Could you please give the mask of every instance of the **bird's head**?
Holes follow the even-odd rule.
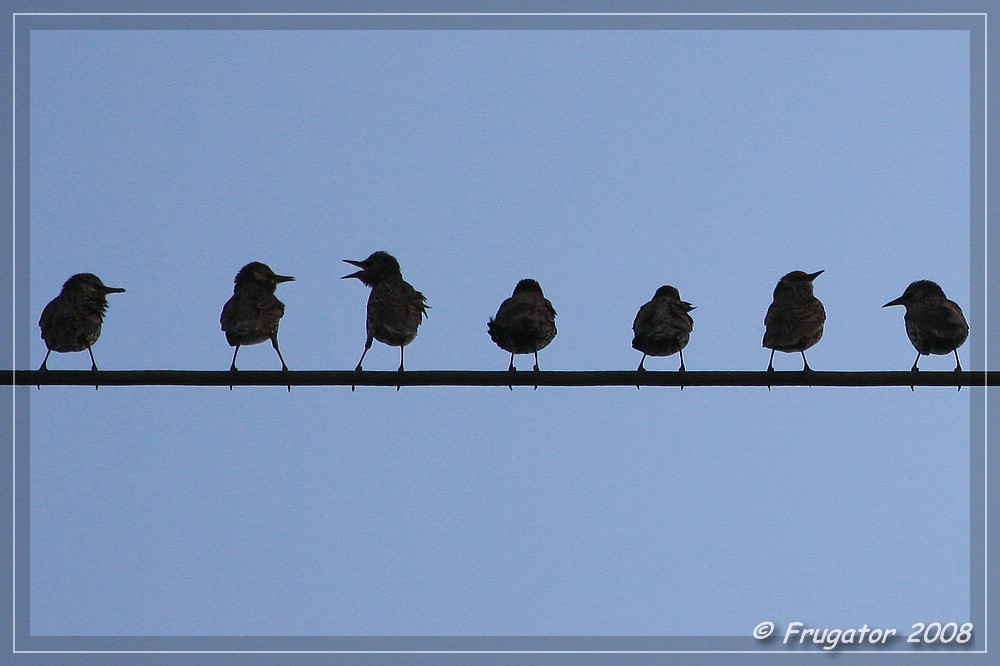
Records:
[[[656,290],[653,298],[654,300],[661,299],[677,303],[686,311],[690,311],[697,308],[696,307],[687,302],[681,300],[678,289],[670,285],[663,285]]]
[[[265,264],[255,261],[247,264],[240,269],[234,279],[234,284],[237,286],[253,284],[266,286],[273,290],[279,283],[296,280],[291,276],[279,275],[275,273]]]
[[[371,286],[389,277],[396,276],[401,276],[401,270],[398,261],[391,255],[384,251],[376,251],[363,261],[352,260],[342,260],[361,269],[353,273],[344,276],[340,279],[357,278],[367,286]]]
[[[62,288],[62,292],[76,292],[92,296],[104,296],[110,293],[121,293],[125,292],[125,288],[110,287],[105,285],[99,277],[91,273],[81,273],[72,276],[65,282]]]
[[[813,287],[812,282],[825,271],[821,270],[814,273],[806,273],[803,271],[797,270],[789,273],[782,277],[777,284],[774,291],[775,298],[780,294],[802,292],[812,294]]]
[[[913,282],[906,288],[901,296],[885,304],[881,307],[900,305],[908,306],[931,297],[945,298],[945,295],[941,287],[935,282],[928,280],[920,280]]]
[[[535,279],[521,279],[516,285],[513,291],[512,296],[525,293],[534,293],[540,296],[544,296],[539,283]]]

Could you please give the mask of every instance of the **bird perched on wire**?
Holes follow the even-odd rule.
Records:
[[[553,339],[557,333],[555,322],[556,313],[550,301],[545,298],[538,282],[532,279],[522,279],[516,284],[511,297],[503,301],[496,314],[488,323],[488,331],[491,338],[498,346],[511,354],[508,372],[516,371],[514,364],[514,354],[534,353],[534,371],[539,371],[538,358],[538,351],[546,347]]]
[[[65,282],[59,295],[47,304],[41,314],[39,322],[41,337],[47,346],[47,353],[38,371],[47,370],[47,360],[51,352],[75,352],[88,350],[92,361],[91,371],[98,371],[92,348],[100,336],[105,313],[108,307],[107,294],[126,292],[123,288],[106,286],[99,277],[90,273],[81,273],[72,276]]]
[[[343,261],[362,269],[341,279],[356,278],[372,289],[367,304],[366,329],[367,335],[364,350],[354,371],[362,371],[362,363],[374,340],[400,348],[400,364],[397,372],[404,372],[404,355],[403,348],[415,339],[417,331],[429,307],[424,296],[403,279],[398,261],[385,251],[376,251],[363,261],[349,260]]]
[[[285,305],[274,296],[278,284],[295,280],[292,276],[276,275],[266,264],[254,261],[243,266],[234,278],[233,296],[226,302],[221,313],[220,322],[228,343],[235,348],[230,370],[234,373],[237,369],[235,363],[240,346],[256,344],[269,340],[277,353],[283,371],[289,370],[280,351],[277,337],[279,322],[285,311]]]
[[[887,303],[883,307],[901,305],[905,307],[904,323],[907,336],[917,352],[911,371],[916,372],[920,355],[946,355],[953,352],[956,359],[956,372],[962,371],[957,350],[966,340],[970,330],[961,308],[953,301],[948,299],[939,285],[929,280],[920,280],[910,283],[901,296]]]
[[[818,342],[822,336],[826,314],[823,305],[813,294],[813,281],[825,271],[821,270],[810,274],[800,271],[790,272],[780,279],[773,292],[773,301],[769,307],[764,320],[765,328],[762,346],[771,349],[768,371],[773,371],[774,351],[801,353],[803,360],[803,371],[810,371],[804,352]]]
[[[677,289],[669,284],[658,288],[650,301],[640,307],[633,323],[634,336],[631,346],[644,354],[636,371],[644,371],[644,361],[647,355],[666,356],[679,352],[680,358],[679,372],[685,370],[682,350],[688,344],[693,327],[693,320],[689,313],[696,307],[682,300]]]

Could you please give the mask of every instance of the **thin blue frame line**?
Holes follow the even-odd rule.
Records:
[[[984,280],[988,279],[988,12],[656,12],[376,12],[252,12],[246,13],[226,12],[16,12],[12,14],[11,48],[12,54],[12,283],[16,284],[16,172],[16,25],[18,16],[354,16],[595,16],[917,16],[983,16],[984,44],[984,138]],[[248,650],[18,650],[16,646],[16,429],[16,417],[12,419],[12,652],[28,654],[449,654],[791,654],[813,654],[815,652],[778,650],[680,650],[590,651],[568,650],[531,651],[505,650],[496,651],[452,650],[431,651],[365,650],[300,650],[296,651]],[[984,558],[988,565],[988,450],[988,390],[984,390]],[[988,594],[984,594],[983,650],[962,651],[969,654],[988,654]],[[984,287],[984,355],[988,361],[988,282]],[[869,651],[851,650],[851,654],[912,654],[907,650]],[[16,324],[12,315],[12,362],[16,349]],[[984,592],[988,592],[988,566],[984,566]],[[16,389],[12,394],[12,412],[16,413]],[[16,290],[14,290],[12,312],[16,312]]]

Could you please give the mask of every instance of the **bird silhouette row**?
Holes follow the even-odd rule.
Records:
[[[400,349],[399,373],[404,370],[404,348],[414,340],[428,308],[424,295],[403,279],[398,260],[384,251],[376,251],[364,260],[343,260],[359,269],[341,279],[355,278],[371,289],[367,303],[366,341],[355,371],[361,372],[363,361],[374,340]],[[108,305],[107,294],[125,292],[122,288],[108,287],[95,274],[81,273],[68,278],[59,294],[42,311],[39,324],[47,352],[39,370],[46,370],[50,353],[89,351],[93,370],[98,370],[92,349],[99,337]],[[286,306],[274,295],[278,285],[296,278],[274,273],[266,264],[254,261],[243,266],[235,277],[233,295],[224,305],[219,322],[229,345],[235,348],[230,368],[235,373],[239,347],[270,341],[280,360],[283,372],[288,370],[278,345],[278,327]],[[821,339],[826,316],[822,303],[814,296],[813,281],[825,271],[811,273],[795,270],[780,278],[774,290],[772,301],[765,316],[762,346],[771,350],[767,371],[773,371],[774,351],[802,354],[803,371],[811,371],[804,353]],[[961,370],[957,349],[967,340],[969,328],[960,306],[946,297],[939,285],[927,279],[909,283],[902,295],[882,307],[903,305],[906,335],[917,352],[911,371],[918,371],[919,356],[955,354],[957,372]],[[515,354],[534,354],[534,371],[539,371],[538,352],[550,344],[557,334],[555,309],[535,279],[522,279],[487,324],[488,335],[499,348],[510,353],[509,371],[513,372]],[[650,301],[640,307],[634,320],[632,347],[643,354],[636,371],[643,372],[646,356],[680,355],[679,371],[685,371],[683,353],[695,325],[690,313],[696,307],[681,299],[677,288],[666,284],[658,288]]]

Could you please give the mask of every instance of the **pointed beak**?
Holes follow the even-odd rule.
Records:
[[[106,293],[123,293],[126,291],[124,288],[110,287],[105,286],[104,289]]]
[[[825,272],[825,270],[821,270],[809,275],[808,276],[809,280],[811,281],[815,280],[818,276]]]
[[[902,296],[889,302],[882,306],[883,308],[891,306],[900,305],[905,305],[904,301]]]
[[[281,283],[295,280],[296,277],[290,276],[275,275],[275,282],[280,284]]]
[[[342,276],[341,280],[342,279],[353,278],[360,278],[361,274],[364,273],[364,264],[362,261],[350,260],[344,260],[344,262],[353,265],[362,269],[362,270],[356,272],[348,275]]]

